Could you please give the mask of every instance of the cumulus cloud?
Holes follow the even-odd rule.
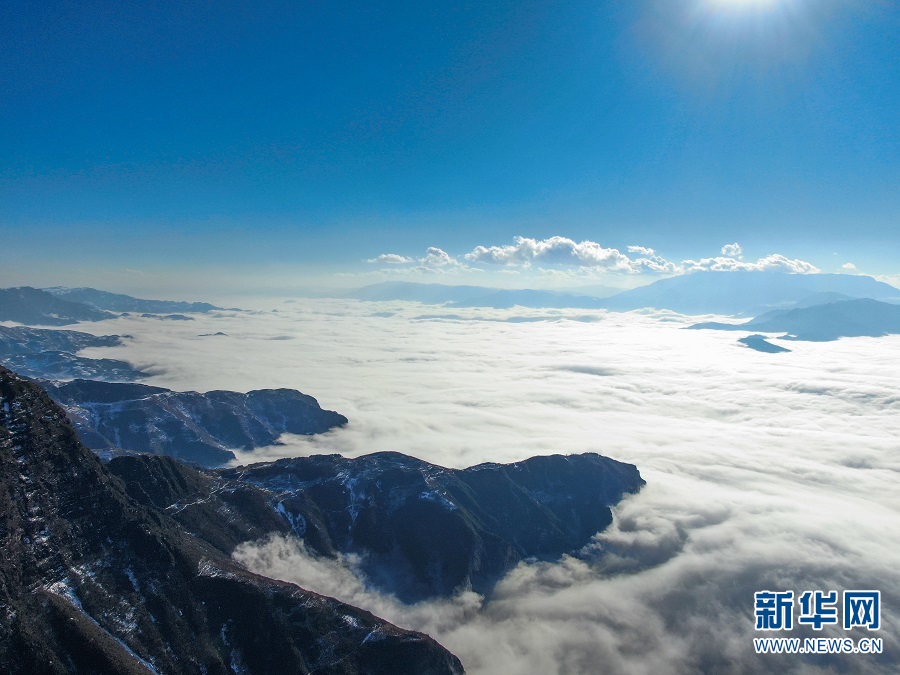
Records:
[[[426,251],[426,255],[419,260],[420,264],[433,267],[444,267],[458,265],[458,261],[441,249],[436,247],[429,247]]]
[[[477,246],[459,260],[440,248],[432,247],[427,250],[425,256],[415,260],[388,253],[368,261],[413,265],[401,269],[405,273],[435,273],[480,271],[487,267],[504,271],[562,269],[584,270],[591,275],[611,273],[673,275],[702,270],[721,271],[767,271],[774,270],[793,273],[815,273],[819,271],[813,264],[797,259],[791,259],[779,254],[773,254],[753,262],[742,261],[743,250],[738,243],[724,245],[721,256],[676,262],[668,260],[649,247],[630,244],[625,253],[589,240],[579,242],[560,236],[539,239],[517,236],[511,245]]]
[[[742,258],[743,252],[742,247],[736,242],[732,244],[727,244],[722,247],[721,251],[722,255],[731,258],[735,258],[739,259]]]
[[[855,264],[851,263],[852,262],[847,262],[841,266],[842,269],[848,272],[852,273],[856,273],[858,270]]]
[[[402,256],[402,255],[389,253],[391,254],[382,254],[374,258],[368,259],[365,261],[368,263],[374,263],[396,265],[414,263],[416,259]]]
[[[381,274],[406,275],[452,274],[462,272],[478,272],[482,271],[468,266],[438,247],[428,247],[424,256],[417,258],[406,257],[396,254],[383,254],[365,261],[369,263],[379,263],[392,265],[392,268],[384,268],[377,271]]]
[[[605,248],[596,242],[584,241],[578,243],[565,237],[557,236],[542,240],[517,236],[513,245],[501,246],[478,246],[463,257],[469,262],[496,265],[521,265],[528,266],[537,261],[549,263],[578,265],[602,268],[613,271],[631,271],[631,260],[615,248]]]
[[[779,254],[773,254],[752,262],[746,262],[730,257],[705,258],[698,260],[686,260],[682,263],[684,271],[776,271],[801,274],[814,274],[820,272],[819,268],[808,262],[798,259],[791,259]]]
[[[334,452],[352,456],[383,450],[402,451],[442,465],[462,467],[485,461],[517,461],[539,453],[592,451],[637,464],[649,485],[618,508],[613,526],[594,539],[579,559],[521,565],[502,581],[489,601],[470,596],[408,608],[368,591],[357,576],[354,559],[313,559],[296,541],[275,540],[240,549],[246,565],[349,600],[403,625],[427,631],[460,656],[469,673],[579,673],[812,672],[892,672],[897,664],[900,557],[893,534],[900,526],[896,445],[900,432],[900,401],[895,390],[900,337],[847,339],[828,343],[791,343],[790,354],[766,355],[738,345],[732,332],[679,330],[695,320],[669,313],[612,313],[577,310],[498,310],[455,308],[453,315],[428,319],[417,304],[305,299],[264,312],[201,317],[189,327],[131,317],[76,327],[89,332],[135,335],[126,345],[85,354],[131,360],[142,366],[166,366],[148,382],[183,390],[295,387],[350,418],[348,426],[317,437],[283,437],[285,444],[242,455],[245,460]],[[754,656],[752,592],[766,588],[792,591],[873,588],[883,592],[883,657],[848,655],[828,664],[802,657]],[[215,340],[197,336],[218,331],[229,334]],[[561,319],[508,322],[521,317]],[[825,628],[823,637],[845,634]]]

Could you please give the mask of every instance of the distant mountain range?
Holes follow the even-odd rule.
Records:
[[[458,659],[426,635],[401,629],[365,611],[292,585],[251,574],[206,540],[206,531],[189,532],[173,516],[173,510],[153,502],[163,491],[154,484],[161,472],[144,472],[142,488],[129,487],[80,442],[62,410],[35,385],[0,366],[0,604],[0,673],[66,675],[71,673],[137,675],[164,673],[172,675],[302,673],[410,675],[458,675],[464,671]],[[216,523],[211,524],[209,539],[215,539]],[[220,522],[229,518],[227,511],[217,515]]]
[[[67,411],[85,445],[97,451],[115,454],[123,450],[172,456],[201,466],[220,466],[234,459],[233,449],[247,450],[276,443],[282,433],[317,434],[347,423],[347,418],[335,412],[322,409],[314,398],[292,389],[270,389],[251,391],[245,394],[231,391],[181,392],[140,384],[114,383],[85,380],[74,380],[66,383],[42,382],[51,397]]]
[[[203,302],[193,302],[146,300],[89,288],[79,288],[75,289],[56,287],[43,290],[25,286],[14,288],[0,289],[0,321],[10,321],[28,325],[62,326],[85,321],[98,321],[113,318],[123,313],[139,313],[147,317],[189,320],[191,318],[177,313],[204,313],[222,308]]]
[[[114,317],[114,314],[80,303],[64,299],[47,292],[26,286],[13,288],[0,289],[0,321],[12,321],[28,325],[65,325],[85,321],[98,321]]]
[[[324,294],[367,301],[409,301],[457,307],[481,307],[506,309],[517,306],[529,308],[563,308],[626,311],[648,308],[665,309],[684,314],[720,314],[740,316],[753,315],[772,310],[807,306],[841,299],[868,298],[886,302],[900,302],[900,290],[867,276],[838,274],[789,274],[781,272],[698,272],[659,280],[651,284],[605,297],[613,288],[601,293],[592,287],[585,287],[584,292],[531,289],[501,289],[481,286],[429,284],[396,281],[379,283],[350,291]],[[90,288],[50,288],[43,291],[28,287],[0,289],[0,321],[14,321],[29,325],[64,325],[84,321],[99,321],[126,312],[173,320],[191,320],[185,313],[205,313],[222,308],[203,302],[147,300]]]
[[[59,298],[84,304],[100,310],[120,312],[158,314],[175,313],[204,313],[223,308],[204,302],[192,302],[161,300],[148,300],[86,287],[79,288],[51,287],[44,290]]]
[[[699,272],[660,280],[652,284],[621,293],[605,300],[605,306],[612,310],[624,311],[648,307],[667,309],[684,314],[754,315],[771,310],[818,304],[826,298],[835,294],[850,298],[868,298],[885,301],[900,301],[900,290],[867,276],[836,274],[789,274],[778,272],[739,271],[735,272]]]
[[[651,284],[603,298],[583,296],[565,292],[534,290],[507,290],[474,286],[453,286],[404,282],[387,282],[367,286],[349,293],[345,297],[374,301],[402,300],[459,307],[506,307],[602,309],[625,311],[647,308],[666,309],[685,314],[751,315],[774,309],[817,304],[835,299],[870,298],[885,301],[900,301],[900,290],[867,276],[828,274],[799,275],[776,272],[737,271],[733,272],[699,272],[659,280]]]
[[[742,324],[731,324],[712,322],[693,324],[690,329],[704,329],[753,331],[771,333],[785,333],[784,339],[811,341],[829,341],[844,337],[879,337],[891,334],[900,334],[900,305],[881,302],[863,297],[862,299],[840,300],[823,304],[768,312]]]
[[[436,284],[425,284],[409,282],[383,282],[358,289],[345,294],[344,297],[370,301],[411,301],[429,304],[446,304],[457,307],[476,307],[509,308],[515,306],[557,308],[577,308],[598,309],[603,307],[603,301],[596,297],[575,295],[570,293],[544,290],[510,290],[476,286],[456,286]]]

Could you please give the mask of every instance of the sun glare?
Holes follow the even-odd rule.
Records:
[[[710,0],[710,4],[721,8],[742,9],[763,9],[778,4],[779,0]]]

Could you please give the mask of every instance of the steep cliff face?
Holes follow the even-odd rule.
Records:
[[[368,613],[293,586],[247,573],[202,539],[189,534],[163,509],[156,508],[149,497],[142,503],[130,496],[123,483],[81,444],[62,411],[35,385],[0,367],[0,545],[5,553],[0,558],[0,671],[14,673],[283,673],[459,673],[462,669],[457,659],[426,636],[397,628]]]
[[[68,411],[85,445],[96,450],[122,449],[170,456],[203,466],[220,466],[235,458],[230,449],[248,450],[275,443],[282,433],[316,434],[347,423],[347,419],[338,413],[322,409],[314,398],[292,389],[267,389],[241,393],[228,391],[178,392],[148,385],[74,380],[66,383],[43,383],[52,397]]]

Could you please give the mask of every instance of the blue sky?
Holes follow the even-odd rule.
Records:
[[[164,273],[188,283],[193,273],[328,279],[335,271],[363,283],[379,265],[362,261],[390,253],[420,262],[432,246],[448,253],[459,271],[452,279],[470,281],[465,255],[480,247],[518,246],[513,238],[585,240],[630,256],[627,246],[650,247],[672,264],[721,255],[722,245],[740,242],[746,262],[776,253],[830,272],[849,262],[868,274],[897,275],[900,214],[897,123],[900,10],[894,2],[834,0],[621,0],[606,2],[385,3],[387,8],[361,9],[330,3],[2,3],[0,15],[0,282],[9,283],[115,283],[134,287]],[[564,267],[598,277],[622,277],[620,271],[578,265]],[[533,282],[538,262],[505,270]]]

